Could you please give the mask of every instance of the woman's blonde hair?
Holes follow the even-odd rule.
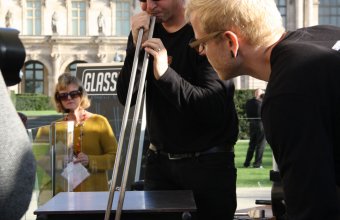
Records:
[[[221,30],[232,31],[239,35],[238,37],[245,39],[250,44],[256,46],[270,46],[268,45],[277,35],[282,35],[285,30],[282,23],[282,19],[274,0],[189,0],[186,6],[186,18],[189,19],[191,14],[194,12],[201,25],[202,30],[207,34]]]
[[[58,99],[58,95],[59,91],[64,90],[66,90],[68,85],[72,84],[78,86],[79,90],[81,93],[81,100],[80,107],[84,109],[86,109],[90,107],[90,101],[88,97],[87,92],[85,91],[81,82],[79,79],[69,73],[64,73],[59,76],[58,81],[55,87],[54,98],[53,100],[56,108],[57,112],[65,113],[68,111],[67,110],[63,108],[61,101]]]

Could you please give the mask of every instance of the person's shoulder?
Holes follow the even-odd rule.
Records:
[[[297,30],[308,30],[306,31],[314,33],[319,33],[320,35],[324,35],[334,33],[340,33],[340,27],[332,25],[314,25],[316,26],[312,26],[299,29]],[[339,36],[338,34],[337,37]]]
[[[296,47],[306,47],[307,49],[312,48],[323,48],[332,49],[335,43],[339,41],[340,32],[340,28],[336,26],[328,25],[318,25],[314,26],[308,27],[298,29],[294,31],[289,32],[286,36],[283,41],[278,44],[280,49],[280,46],[285,46],[285,47],[289,46],[293,50],[299,51],[302,49]],[[304,52],[304,50],[301,51]]]
[[[107,122],[107,118],[103,115],[94,113],[92,113],[90,117],[90,119],[97,120],[106,120]]]
[[[254,104],[255,100],[255,98],[251,98],[246,101],[246,106],[249,106]]]

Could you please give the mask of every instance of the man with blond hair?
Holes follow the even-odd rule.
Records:
[[[262,107],[262,117],[267,141],[271,146],[280,171],[283,183],[287,219],[301,220],[328,219],[340,219],[340,201],[339,196],[340,174],[340,92],[339,88],[340,80],[340,27],[321,25],[299,29],[295,31],[286,32],[282,24],[281,16],[273,0],[192,0],[187,3],[186,16],[193,26],[196,40],[189,45],[197,49],[200,54],[206,56],[221,78],[226,80],[238,76],[246,74],[261,80],[268,81],[266,92]]]

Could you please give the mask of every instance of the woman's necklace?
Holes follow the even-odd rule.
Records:
[[[83,129],[85,122],[87,118],[85,111],[82,111],[84,112],[80,115],[79,120],[75,125],[75,128],[79,127],[80,129],[79,135],[77,139],[75,136],[75,140],[76,140],[74,145],[74,149],[73,151],[75,156],[77,156],[82,150],[82,139],[84,134],[83,133]],[[66,115],[64,119],[66,121],[73,120],[69,118],[69,115]],[[74,135],[76,135],[75,132]]]

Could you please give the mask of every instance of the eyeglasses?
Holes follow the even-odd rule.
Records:
[[[217,32],[213,32],[200,39],[191,39],[189,43],[189,46],[194,49],[200,54],[202,54],[202,53],[205,49],[206,42],[207,42],[212,39],[216,37],[220,34],[224,32],[225,31],[215,31]]]
[[[68,99],[69,95],[71,98],[72,99],[74,99],[79,97],[83,94],[78,90],[73,90],[75,91],[72,91],[68,93],[67,92],[65,93],[58,93],[57,95],[57,99],[63,101],[69,100]]]

